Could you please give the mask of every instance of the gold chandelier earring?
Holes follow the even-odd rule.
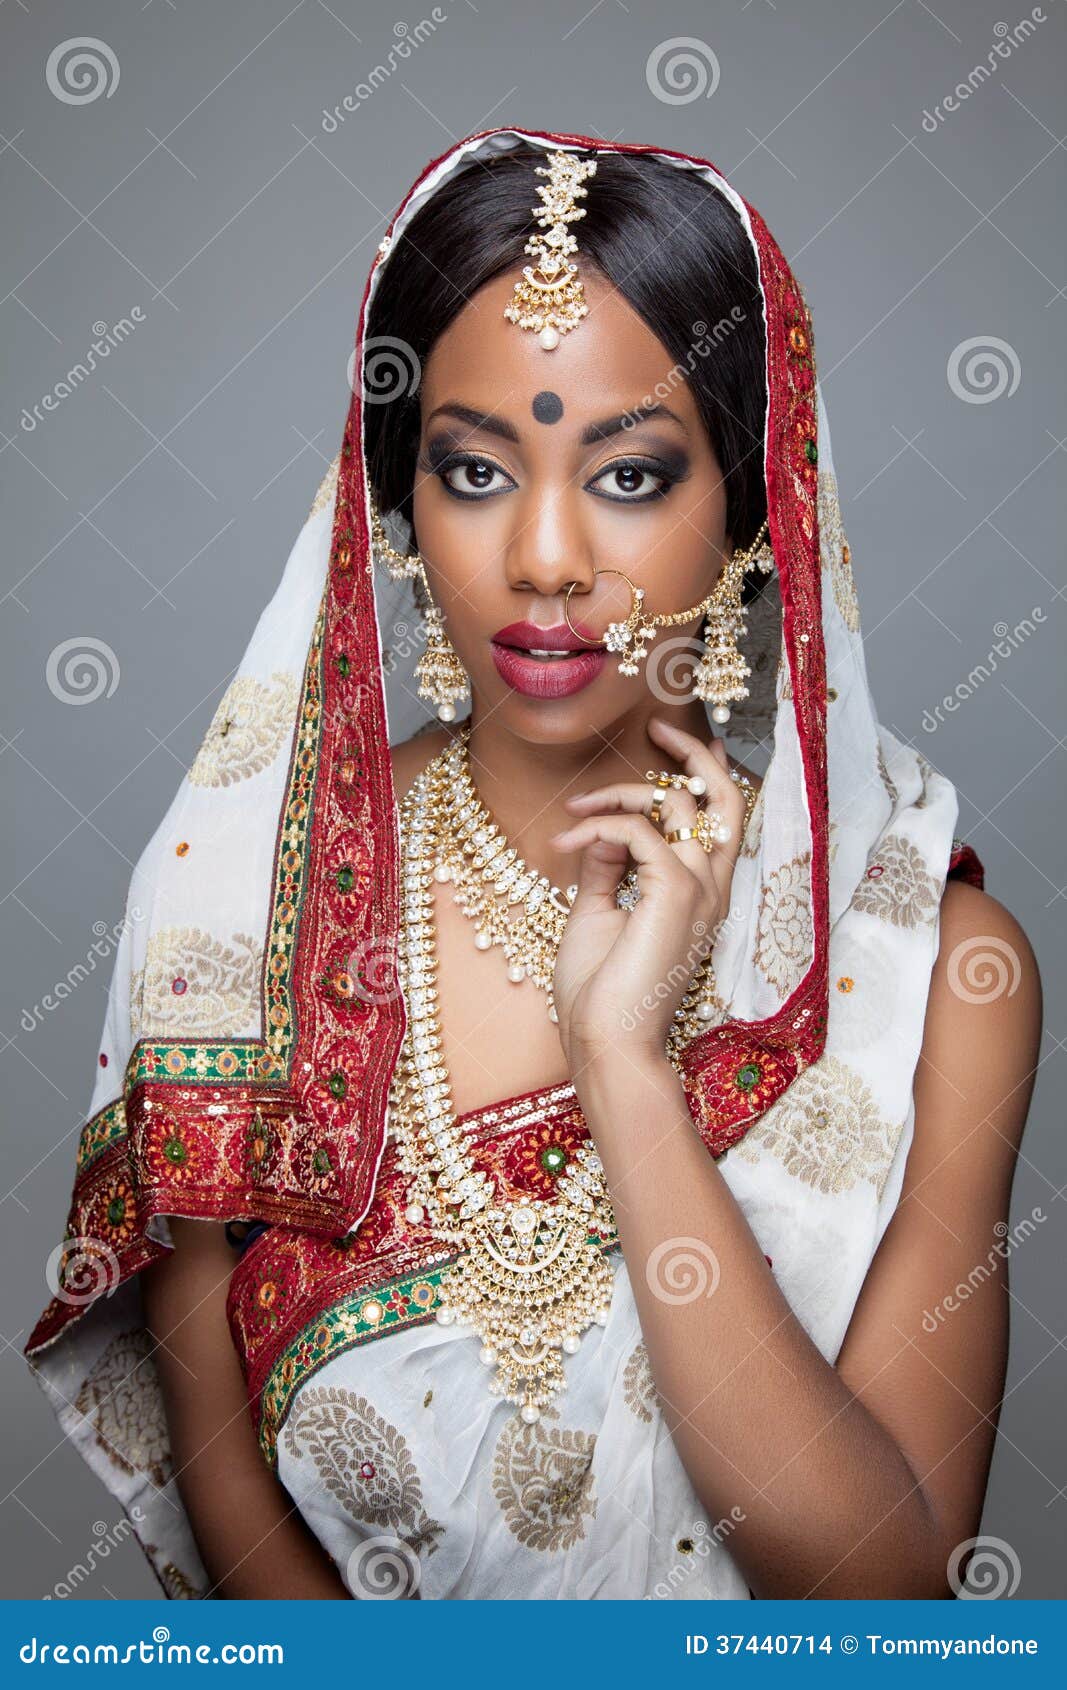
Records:
[[[418,659],[415,670],[419,696],[432,703],[440,720],[447,723],[455,720],[457,703],[470,697],[470,680],[448,636],[442,612],[433,599],[423,559],[418,552],[408,553],[399,551],[389,541],[380,512],[371,500],[372,559],[383,565],[394,582],[409,579],[414,581],[416,603],[425,618],[426,644]]]
[[[766,538],[768,524],[764,521],[752,545],[743,551],[735,550],[725,562],[716,585],[704,606],[703,653],[694,670],[693,696],[712,705],[711,718],[718,724],[726,724],[731,718],[731,704],[747,698],[749,690],[744,683],[752,671],[736,643],[744,636],[747,626],[747,613],[741,598],[744,575],[754,565],[769,574],[773,566],[773,554]]]

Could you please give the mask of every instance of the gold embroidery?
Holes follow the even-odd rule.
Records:
[[[881,1116],[871,1094],[859,1075],[838,1059],[825,1054],[801,1074],[779,1100],[729,1153],[755,1163],[763,1152],[775,1156],[792,1176],[824,1194],[841,1193],[866,1180],[881,1194],[898,1136]]]
[[[298,686],[293,675],[277,670],[268,683],[247,675],[237,675],[224,694],[187,777],[193,785],[209,787],[229,786],[259,773],[273,762],[292,730],[296,715]]]
[[[899,793],[890,775],[880,737],[876,741],[877,764],[880,777],[892,805],[896,805],[899,798]]]
[[[836,604],[847,628],[853,632],[858,631],[860,624],[859,609],[851,563],[851,556],[844,531],[836,479],[830,470],[822,469],[818,478],[818,511],[822,568],[829,571]]]
[[[745,830],[739,852],[739,856],[754,857],[758,855],[762,834],[764,810],[764,801],[765,783],[760,786],[748,825]]]
[[[558,1418],[558,1409],[546,1407],[535,1424],[525,1424],[517,1413],[508,1420],[497,1443],[493,1466],[493,1489],[507,1526],[520,1543],[532,1549],[552,1551],[570,1548],[585,1536],[585,1518],[596,1516],[595,1481],[591,1468],[597,1436],[552,1425]]]
[[[146,1543],[142,1546],[150,1560],[167,1597],[173,1599],[199,1600],[206,1596],[206,1591],[199,1587],[172,1562],[167,1561],[160,1565],[156,1559],[160,1552],[155,1544]]]
[[[299,1459],[306,1451],[312,1458],[321,1482],[352,1518],[363,1524],[395,1533],[414,1553],[434,1553],[444,1525],[428,1517],[424,1507],[421,1484],[407,1443],[400,1431],[384,1419],[366,1399],[340,1387],[306,1387],[298,1396],[282,1437],[287,1450]]]
[[[812,936],[810,897],[810,867],[811,851],[800,854],[771,872],[762,890],[753,961],[770,983],[786,996],[801,979],[810,961]]]
[[[309,519],[317,514],[334,500],[337,491],[340,462],[340,453],[338,453],[330,465],[319,487],[309,512]]]
[[[659,1401],[649,1363],[646,1346],[640,1341],[635,1347],[628,1360],[623,1375],[623,1394],[625,1403],[637,1419],[647,1424],[652,1422],[659,1405]]]
[[[932,920],[938,909],[938,885],[926,868],[921,854],[911,842],[902,836],[889,834],[878,844],[852,900],[852,908],[872,914],[901,928],[916,928]]]
[[[105,1348],[80,1387],[74,1406],[77,1412],[93,1422],[95,1441],[115,1466],[128,1475],[146,1476],[159,1489],[169,1481],[172,1469],[167,1430],[156,1366],[151,1354],[152,1343],[146,1327],[117,1335]]]
[[[253,1036],[261,1017],[260,980],[263,953],[261,941],[247,934],[234,934],[227,942],[196,928],[164,928],[148,937],[144,967],[135,973],[131,986],[131,1019],[134,1037],[176,1039],[206,1037],[221,1039]]]

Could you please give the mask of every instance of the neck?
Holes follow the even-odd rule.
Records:
[[[655,714],[708,743],[710,731],[703,703],[695,699],[665,705],[646,695],[640,705],[606,729],[566,744],[521,740],[500,722],[498,712],[483,717],[474,698],[469,746],[471,773],[481,799],[508,840],[532,868],[563,889],[578,880],[579,854],[555,852],[547,841],[578,818],[564,806],[565,798],[612,783],[644,784],[647,769],[683,771],[647,733],[647,722]]]

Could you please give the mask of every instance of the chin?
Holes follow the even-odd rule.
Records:
[[[620,735],[642,701],[629,697],[614,699],[601,697],[594,701],[591,694],[599,689],[598,682],[579,693],[556,699],[534,699],[507,687],[501,694],[498,687],[488,688],[476,695],[475,713],[478,719],[492,718],[504,726],[515,739],[529,745],[570,747],[588,744],[593,754]]]

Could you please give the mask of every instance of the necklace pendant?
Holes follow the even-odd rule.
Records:
[[[470,1326],[482,1340],[482,1361],[495,1369],[490,1391],[520,1406],[523,1419],[531,1423],[565,1386],[562,1355],[575,1353],[582,1333],[592,1324],[607,1321],[614,1276],[600,1246],[589,1237],[589,1219],[569,1206],[532,1200],[485,1212],[470,1226],[468,1253],[446,1271],[439,1290],[444,1303],[437,1316],[441,1323]]]

